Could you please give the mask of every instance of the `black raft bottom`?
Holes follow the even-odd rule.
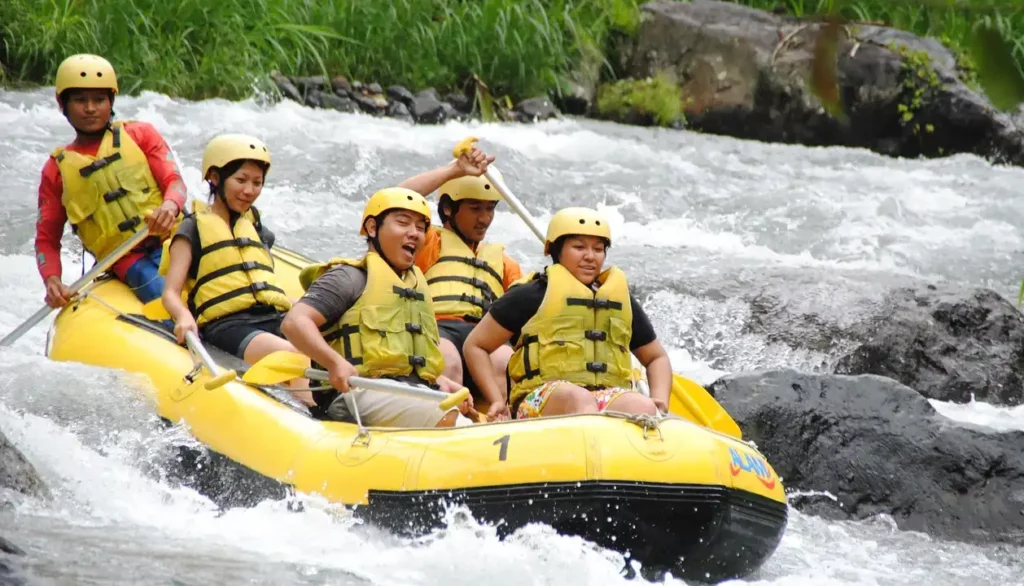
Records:
[[[714,582],[747,576],[761,566],[777,548],[787,523],[787,505],[750,493],[720,486],[598,481],[562,483],[548,483],[442,491],[369,491],[368,505],[356,508],[356,514],[369,522],[404,535],[421,534],[441,525],[445,503],[466,505],[478,520],[496,524],[501,538],[533,521],[548,524],[561,534],[576,535],[640,561],[645,578],[660,578],[666,570],[688,581]]]

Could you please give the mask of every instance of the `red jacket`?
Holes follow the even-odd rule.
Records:
[[[38,193],[38,216],[35,246],[38,269],[44,281],[49,277],[63,275],[60,255],[61,239],[67,219],[66,212],[62,204],[63,184],[59,169],[54,159],[50,156],[44,165]],[[179,171],[174,163],[170,148],[159,133],[151,124],[143,122],[132,122],[125,125],[124,129],[146,155],[150,168],[163,195],[164,201],[173,201],[180,210],[184,208],[186,197],[186,190]],[[111,270],[119,279],[124,280],[126,271],[145,253],[137,248],[123,257],[112,266]],[[65,149],[93,156],[97,153],[102,139],[97,139],[88,143],[72,142]]]

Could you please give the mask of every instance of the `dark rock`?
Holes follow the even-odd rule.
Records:
[[[596,86],[592,85],[587,85],[574,81],[567,81],[562,84],[561,93],[555,96],[554,100],[556,107],[566,114],[578,116],[585,116],[591,114],[593,108],[596,101]]]
[[[382,94],[383,90],[379,83],[374,82],[366,86],[366,90],[371,94]]]
[[[336,95],[343,97],[348,97],[348,95],[351,91],[352,87],[347,78],[343,76],[335,76],[331,81],[331,86]]]
[[[757,140],[816,145],[863,146],[886,154],[910,157],[969,152],[1001,162],[1024,164],[1024,136],[1008,116],[1000,113],[959,79],[954,56],[938,42],[890,28],[856,24],[846,28],[853,36],[839,35],[837,72],[840,98],[849,121],[845,124],[828,114],[808,87],[816,35],[825,24],[780,16],[736,4],[709,0],[694,0],[688,3],[663,1],[646,4],[636,42],[626,68],[630,77],[647,78],[663,71],[679,84],[689,101],[686,112],[690,127],[703,131]],[[925,90],[909,121],[904,121],[899,106],[913,103],[914,85]]]
[[[360,92],[365,86],[364,85],[361,81],[355,81],[351,82],[352,91],[356,92]]]
[[[451,93],[444,97],[444,102],[451,104],[455,111],[462,114],[467,115],[471,114],[473,103],[471,99],[464,94],[460,93]]]
[[[439,94],[435,88],[427,88],[416,94],[417,97],[422,96],[426,96],[438,102],[442,101]]]
[[[447,121],[448,117],[448,112],[443,104],[437,97],[437,92],[431,88],[418,93],[413,99],[412,103],[409,108],[414,120],[418,123],[429,124],[441,124]]]
[[[31,496],[41,497],[48,495],[48,490],[35,469],[6,437],[0,431],[0,489],[7,489]]]
[[[811,375],[785,370],[734,375],[717,380],[710,389],[742,428],[745,439],[754,441],[786,484],[787,490],[828,491],[839,500],[791,498],[791,503],[799,509],[836,519],[862,519],[880,514],[891,515],[901,529],[923,531],[935,536],[972,541],[1024,541],[1024,432],[990,433],[984,430],[957,426],[934,411],[928,401],[913,389],[879,376]]]
[[[408,108],[403,102],[395,100],[390,103],[386,111],[386,116],[400,120],[413,121],[413,118]]]
[[[891,309],[870,321],[863,343],[839,361],[836,368],[838,373],[859,374],[876,374],[892,378],[915,389],[927,397],[944,401],[967,402],[973,398],[997,404],[1020,405],[1024,400],[1024,316],[1012,305],[992,290],[980,289],[967,292],[899,289],[890,294]]]
[[[320,96],[320,105],[324,108],[328,108],[347,113],[353,113],[360,110],[359,105],[353,100],[347,97],[344,97],[329,93],[322,93]]]
[[[283,96],[288,99],[301,103],[304,101],[302,95],[296,86],[285,76],[277,72],[273,72],[270,76],[272,80]]]
[[[536,97],[524,100],[515,105],[513,110],[516,120],[522,122],[533,122],[545,120],[558,117],[560,113],[549,98],[543,97]]]
[[[396,100],[408,107],[411,106],[414,96],[409,90],[402,86],[395,85],[389,87],[387,90],[387,94],[392,100]]]
[[[309,91],[314,90],[321,91],[328,87],[326,80],[324,76],[308,76],[306,77],[293,77],[292,80],[296,87],[308,95]]]
[[[469,116],[459,111],[450,103],[444,101],[441,102],[445,120],[455,120],[464,121],[469,119]]]
[[[0,535],[0,552],[13,555],[24,555],[25,552],[19,548],[11,542]]]
[[[387,101],[380,95],[368,95],[361,93],[354,93],[352,97],[361,110],[367,113],[375,115],[379,115],[383,113],[387,106]]]
[[[322,106],[322,102],[321,98],[323,94],[320,90],[316,89],[310,89],[306,91],[304,103],[309,107],[318,108]]]

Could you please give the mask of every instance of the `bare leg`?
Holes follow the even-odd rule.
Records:
[[[597,401],[591,393],[584,388],[567,383],[562,383],[551,393],[544,404],[541,412],[542,416],[576,414],[597,413],[598,409]]]
[[[612,399],[605,407],[605,411],[613,411],[634,414],[646,414],[655,415],[659,412],[656,404],[648,397],[636,392],[628,392],[620,395]]]
[[[445,366],[442,374],[453,381],[460,385],[464,384],[463,381],[463,367],[461,358],[454,344],[449,339],[441,338],[439,345],[441,351],[444,359]]]
[[[264,357],[276,351],[285,351],[296,352],[295,348],[286,340],[270,333],[261,333],[253,338],[246,347],[244,354],[244,360],[248,363],[252,364]],[[292,391],[294,396],[308,406],[315,405],[311,391]],[[307,379],[302,378],[289,381],[286,386],[300,388],[308,388],[309,383]]]

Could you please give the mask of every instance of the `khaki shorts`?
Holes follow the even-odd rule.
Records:
[[[445,416],[446,412],[442,411],[437,402],[408,397],[390,393],[368,390],[355,391],[356,405],[363,425],[369,427],[432,428]],[[327,418],[331,420],[355,422],[354,416],[350,414],[343,396],[339,395],[327,409]]]

